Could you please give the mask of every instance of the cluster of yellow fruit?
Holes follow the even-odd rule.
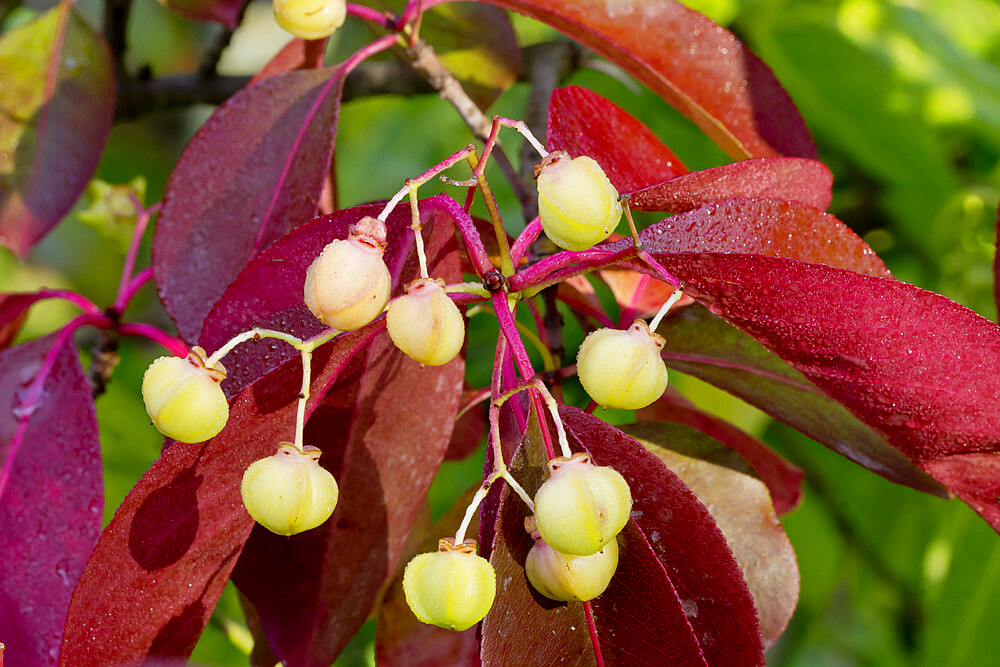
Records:
[[[632,503],[631,492],[625,479],[611,467],[594,465],[587,453],[577,453],[568,458],[557,457],[549,462],[549,478],[537,491],[534,500],[535,514],[524,521],[534,541],[525,561],[526,576],[537,592],[556,601],[588,601],[598,596],[606,590],[617,568],[619,551],[617,537],[629,519]],[[476,543],[471,539],[457,545],[452,537],[439,541],[439,552],[418,555],[408,563],[404,572],[403,586],[407,604],[420,621],[453,630],[465,630],[482,620],[492,605],[496,591],[495,573],[489,562],[475,553]]]

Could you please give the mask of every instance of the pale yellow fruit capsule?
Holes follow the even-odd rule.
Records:
[[[438,552],[420,554],[412,559],[404,569],[403,586],[406,602],[416,617],[422,622],[453,630],[466,630],[482,620],[491,608],[496,594],[496,581],[494,569],[487,560],[477,555],[475,540],[468,539],[456,546],[453,538],[441,538]]]
[[[425,366],[440,366],[453,359],[460,352],[465,336],[464,318],[458,308],[445,291],[443,281],[426,278],[418,278],[406,287],[406,293],[389,304],[386,323],[389,335],[395,345],[411,358]]]
[[[280,535],[292,535],[317,527],[330,517],[337,503],[339,492],[338,486],[333,475],[319,465],[321,450],[307,445],[302,452],[291,443],[285,442],[279,445],[279,451],[272,456],[256,461],[248,467],[244,474],[241,485],[241,493],[244,505],[251,517],[270,531]]]
[[[590,157],[582,156],[572,159],[563,151],[555,151],[545,158],[541,166],[536,168],[537,176],[538,206],[541,225],[548,238],[559,247],[575,251],[585,250],[606,239],[616,228],[622,216],[622,207],[618,199],[619,195],[598,163]]]
[[[321,39],[330,35],[334,32],[343,24],[346,17],[346,0],[274,0],[273,5],[276,20],[283,29],[298,37],[309,40]]]
[[[229,406],[220,384],[226,376],[226,371],[220,362],[208,367],[205,351],[198,346],[191,348],[187,358],[163,356],[154,361],[145,372],[141,390],[146,409],[155,427],[166,436],[181,442],[194,443],[211,439],[223,429],[228,419]]]
[[[589,334],[579,349],[577,359],[577,370],[580,381],[586,391],[597,404],[606,407],[635,410],[642,408],[654,402],[663,394],[668,382],[667,368],[660,355],[665,342],[663,338],[650,330],[644,320],[636,320],[627,330],[603,328]]]
[[[623,528],[629,519],[632,503],[631,492],[625,479],[611,467],[594,465],[587,453],[575,453],[569,459],[558,457],[548,462],[550,476],[537,491],[534,499],[536,526],[541,537],[554,549],[564,554],[586,556],[602,550]]]
[[[328,244],[307,270],[304,292],[304,301],[312,313],[330,327],[344,331],[355,330],[369,323],[384,310],[391,290],[391,277],[383,259],[386,236],[385,223],[367,216],[353,226],[348,239],[334,241]]]
[[[619,553],[617,539],[612,539],[599,552],[586,556],[567,555],[557,551],[540,538],[533,517],[526,517],[525,527],[535,541],[528,553],[525,563],[526,574],[531,585],[543,596],[559,601],[588,601],[602,594],[607,588],[617,568]]]

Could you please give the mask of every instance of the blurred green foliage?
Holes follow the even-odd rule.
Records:
[[[1000,8],[991,0],[684,0],[728,26],[769,64],[802,110],[836,179],[832,212],[869,241],[897,277],[941,293],[992,319],[997,316],[993,296],[994,219],[1000,192]],[[798,555],[802,581],[801,603],[786,634],[770,652],[770,664],[795,666],[884,665],[995,665],[1000,654],[1000,541],[963,503],[938,500],[891,484],[837,456],[736,399],[698,381],[674,374],[671,381],[700,406],[762,437],[808,473],[805,503],[783,521]],[[431,95],[416,98],[374,97],[347,103],[341,115],[337,154],[340,206],[387,197],[404,181],[470,140],[462,123],[446,103]],[[72,215],[22,263],[0,249],[0,282],[4,289],[73,288],[102,304],[113,300],[123,255],[121,247]],[[146,344],[122,340],[120,363],[106,393],[98,401],[107,494],[106,520],[159,452],[161,440],[148,423],[137,391],[145,365],[161,353]],[[182,147],[211,110],[203,108],[155,113],[116,126],[97,177],[118,185],[142,175],[148,183],[147,202],[158,201]],[[607,68],[579,70],[568,80],[606,95],[647,123],[692,170],[721,164],[728,159],[692,125],[657,97]],[[156,76],[194,70],[217,28],[179,19],[154,2],[136,2],[129,33],[129,68],[149,65]],[[287,40],[273,23],[267,3],[254,3],[222,62],[226,73],[252,73]],[[217,665],[247,665],[238,601],[230,586],[192,659]],[[430,504],[436,518],[465,490],[482,466],[482,449],[465,461],[446,464],[431,491]],[[490,351],[469,357],[469,380],[478,387],[488,382],[495,328],[489,317],[471,319],[469,349]],[[22,336],[31,338],[53,329],[73,315],[73,308],[59,303],[36,307]],[[371,665],[374,630],[369,622],[339,661],[339,665]],[[130,309],[128,317],[170,326],[148,286]],[[523,225],[518,206],[495,169],[489,173],[511,232]],[[353,19],[333,40],[330,58],[336,60],[369,37]],[[523,115],[527,87],[518,83],[491,110],[514,118]],[[560,37],[549,28],[515,16],[522,45]],[[570,351],[583,339],[579,325],[566,313],[565,343]],[[30,2],[6,18],[8,28],[46,4]],[[567,401],[584,403],[577,384],[566,382]],[[631,413],[610,411],[601,415],[617,424],[631,419]],[[80,0],[86,14],[97,21],[101,4]],[[85,351],[93,341],[84,336],[78,340]]]

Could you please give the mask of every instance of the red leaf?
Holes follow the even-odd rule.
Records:
[[[238,26],[243,7],[249,0],[163,0],[163,4],[179,14],[191,19],[203,21],[211,21],[220,23],[230,29],[234,29]]]
[[[361,206],[316,218],[289,233],[251,261],[228,288],[207,317],[198,343],[208,351],[217,349],[233,336],[255,326],[276,329],[304,338],[311,337],[325,330],[326,326],[311,313],[303,302],[305,275],[309,266],[325,245],[335,239],[347,237],[349,226],[365,215],[378,215],[382,206]],[[228,355],[225,362],[228,375],[223,387],[230,396],[288,359],[299,356],[293,348],[270,340],[248,341]],[[444,194],[420,202],[425,248],[430,266],[447,261],[441,268],[451,272],[450,254],[457,248],[452,219],[462,207]],[[387,246],[385,258],[397,292],[409,277],[416,277],[417,266],[408,208],[404,206],[393,212],[387,219]]]
[[[618,192],[629,192],[687,173],[687,169],[666,145],[661,142],[646,125],[607,99],[584,88],[571,86],[554,90],[549,102],[546,144],[549,150],[565,150],[573,157],[587,155],[597,160]]]
[[[207,622],[254,523],[242,505],[239,488],[244,470],[254,461],[274,453],[280,441],[293,439],[297,399],[301,383],[301,365],[293,360],[239,394],[232,402],[229,423],[219,436],[203,444],[173,443],[134,487],[99,540],[73,596],[66,625],[60,664],[66,666],[93,664],[130,664],[151,657],[187,657]],[[363,348],[380,327],[375,325],[347,334],[318,349],[313,357],[312,407],[357,351]]]
[[[756,610],[742,573],[713,518],[689,488],[655,456],[623,432],[576,408],[562,406],[560,411],[568,436],[583,449],[590,451],[598,465],[611,465],[623,475],[631,488],[634,501],[632,515],[634,522],[646,537],[654,553],[662,564],[680,599],[690,624],[709,665],[764,665],[764,658]],[[609,602],[600,598],[595,603],[595,618],[606,605],[613,610]],[[663,664],[651,658],[650,664]],[[602,633],[602,648],[607,643]],[[661,637],[653,644],[665,641]]]
[[[639,236],[647,250],[652,253],[701,252],[742,253],[791,258],[813,263],[820,263],[878,276],[890,276],[884,264],[865,242],[838,219],[815,208],[795,202],[754,199],[734,199],[706,205],[700,208],[670,217],[643,230]],[[631,246],[631,241],[626,239],[605,247],[620,250]]]
[[[803,471],[780,456],[762,442],[728,423],[709,414],[678,402],[668,393],[649,406],[637,411],[636,416],[639,421],[660,422],[670,422],[687,426],[715,439],[739,454],[749,463],[760,478],[767,486],[776,512],[781,516],[797,507],[802,498],[801,484],[804,477]]]
[[[686,426],[664,423],[643,423],[623,426],[622,430],[639,440],[683,481],[710,511],[732,550],[752,594],[759,617],[765,648],[770,647],[784,631],[795,609],[799,594],[799,574],[794,551],[776,516],[768,490],[761,481],[753,476],[745,460],[716,440]]]
[[[625,3],[567,2],[563,0],[490,0],[495,4],[507,7],[549,24],[596,51],[648,86],[696,123],[721,147],[736,159],[782,155],[815,158],[816,150],[802,117],[771,71],[733,35],[707,18],[673,0],[635,0]]]
[[[341,68],[295,71],[271,77],[239,92],[215,111],[186,147],[168,183],[153,240],[153,270],[161,299],[184,340],[196,341],[207,314],[248,261],[276,239],[314,215],[330,161],[344,75]]]
[[[339,379],[309,423],[305,441],[319,446],[326,454],[322,463],[339,479],[340,501],[332,519],[318,528],[291,540],[258,528],[251,537],[233,575],[234,581],[254,604],[275,654],[289,665],[329,665],[369,615],[381,587],[393,576],[411,525],[447,447],[460,394],[464,365],[459,359],[439,368],[423,368],[397,351],[386,337],[381,337]]]
[[[998,309],[998,321],[1000,321],[1000,253],[995,253],[994,262],[994,291],[995,303]],[[998,213],[996,225],[996,247],[1000,248],[1000,209]]]
[[[692,295],[761,342],[880,434],[901,453],[973,507],[994,528],[1000,530],[1000,463],[1000,414],[994,409],[1000,396],[1000,377],[994,372],[1000,361],[1000,326],[943,297],[901,282],[861,275],[829,267],[767,257],[707,255],[658,255],[666,267],[688,283]],[[884,468],[874,461],[862,459],[858,462],[880,473]]]
[[[822,162],[802,158],[756,158],[742,161],[683,175],[630,192],[629,204],[635,209],[650,211],[688,211],[712,202],[741,197],[792,201],[822,210],[829,207],[832,197],[833,174]]]
[[[103,484],[98,428],[90,386],[80,366],[75,346],[57,334],[0,352],[0,554],[0,634],[7,646],[6,656],[10,665],[50,665],[57,656],[71,595],[102,528]],[[34,378],[46,368],[45,360],[50,351],[53,356],[37,402],[30,403]]]
[[[472,454],[483,441],[488,430],[487,406],[486,402],[479,400],[483,395],[484,390],[475,389],[466,385],[463,389],[459,404],[459,410],[450,442],[445,455],[445,460],[461,460]]]
[[[18,293],[0,294],[0,350],[6,348],[14,341],[27,317],[29,308],[35,303],[50,296],[45,291],[32,293]]]
[[[248,85],[252,85],[266,78],[295,70],[306,69],[317,69],[322,67],[328,38],[318,40],[308,41],[300,38],[296,38],[286,44],[250,81]]]
[[[0,175],[4,176],[0,190],[0,243],[22,257],[63,218],[77,200],[97,166],[110,130],[115,100],[114,81],[110,56],[104,37],[93,31],[67,1],[57,7],[0,37],[0,110]]]
[[[844,456],[895,482],[926,492],[942,495],[947,494],[940,485],[889,444],[886,439],[852,414],[842,405],[822,392],[799,372],[760,345],[749,336],[697,305],[672,313],[657,330],[665,338],[664,359],[668,366],[699,378],[732,393]]]

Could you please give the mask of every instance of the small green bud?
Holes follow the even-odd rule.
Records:
[[[316,40],[329,36],[343,24],[346,17],[346,0],[274,0],[273,6],[276,19],[281,27],[297,37],[309,40]]]
[[[624,409],[640,409],[654,402],[663,394],[668,382],[667,370],[660,353],[665,341],[661,336],[650,331],[648,325],[642,320],[635,320],[627,330],[603,328],[589,334],[579,349],[577,359],[577,371],[581,384],[594,401],[601,406]]]
[[[548,462],[550,476],[537,491],[535,497],[535,520],[539,534],[552,548],[564,554],[586,556],[602,550],[623,528],[629,519],[632,503],[631,492],[625,479],[611,467],[594,465],[588,453],[575,453],[569,458],[558,457]]]
[[[618,193],[596,161],[586,155],[571,159],[565,151],[555,151],[545,158],[540,166],[536,167],[539,215],[542,228],[550,240],[558,246],[573,251],[585,250],[606,239],[616,228],[621,218],[622,210]]]
[[[208,368],[206,354],[201,347],[192,347],[186,359],[169,356],[161,357],[154,361],[145,372],[141,390],[146,409],[155,427],[163,434],[178,441],[192,443],[211,439],[223,429],[228,419],[229,407],[220,383],[227,376],[224,368],[219,362]]]
[[[441,538],[438,552],[419,554],[409,562],[404,570],[403,585],[406,602],[417,618],[422,622],[453,630],[466,630],[483,619],[493,604],[496,592],[495,572],[489,562],[475,553],[476,545],[475,540],[466,540],[462,545],[455,545],[453,538]]]
[[[337,503],[339,492],[335,477],[318,464],[321,452],[318,448],[307,446],[301,451],[291,443],[286,442],[279,444],[279,451],[274,455],[257,461],[250,465],[245,472],[241,484],[241,494],[244,505],[251,517],[270,531],[280,535],[292,535],[317,527],[330,517]]]
[[[599,552],[586,556],[567,555],[557,551],[547,544],[538,534],[533,517],[526,517],[525,527],[535,541],[526,558],[525,567],[527,577],[533,587],[544,596],[557,601],[588,601],[602,594],[607,588],[617,568],[619,552],[617,539],[611,539]]]
[[[407,286],[405,295],[395,299],[389,305],[387,316],[387,330],[394,344],[402,351],[416,361],[425,366],[440,366],[451,360],[460,352],[465,336],[464,318],[458,308],[445,291],[443,281],[419,277]]]

